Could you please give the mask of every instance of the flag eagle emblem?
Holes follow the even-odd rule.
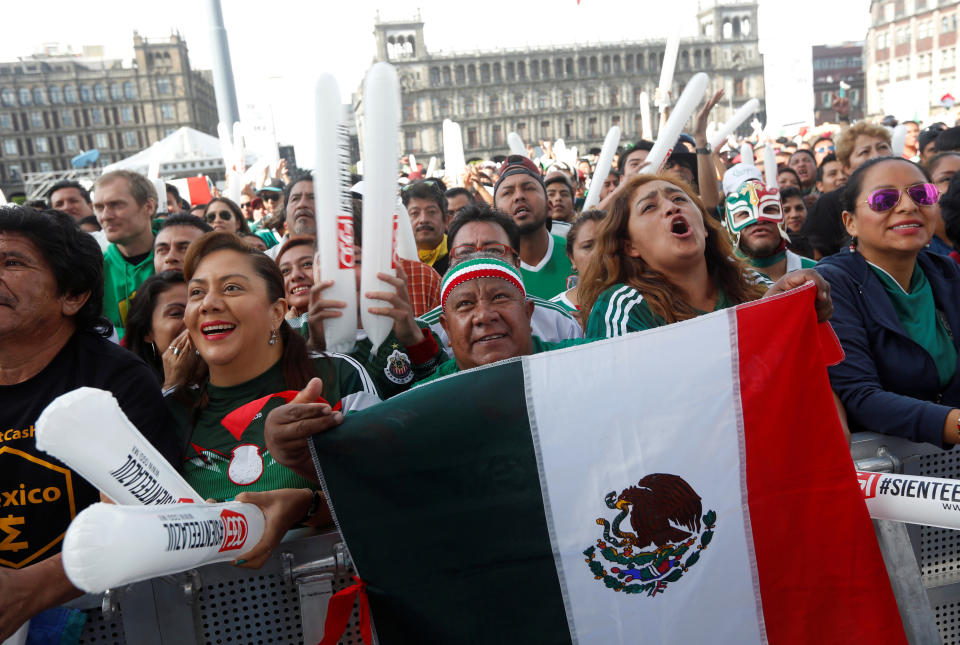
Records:
[[[645,592],[649,597],[664,592],[670,582],[675,582],[699,560],[702,552],[712,540],[717,513],[712,510],[703,515],[701,498],[684,479],[674,474],[655,473],[644,476],[636,485],[624,489],[618,496],[614,490],[607,494],[604,501],[608,508],[619,512],[612,522],[603,517],[597,518],[596,523],[604,528],[602,538],[583,552],[588,566],[595,578],[614,591],[634,594]],[[620,527],[628,517],[631,531]],[[611,565],[607,568],[597,555]]]

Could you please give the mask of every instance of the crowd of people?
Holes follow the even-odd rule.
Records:
[[[262,542],[236,562],[241,566],[260,566],[288,528],[298,524],[328,528],[332,521],[307,444],[310,435],[337,427],[346,415],[431,381],[497,361],[660,327],[815,282],[817,316],[832,322],[847,358],[829,371],[841,427],[846,431],[870,430],[946,447],[960,442],[960,265],[960,126],[909,127],[905,149],[893,154],[889,128],[865,121],[811,137],[757,142],[775,148],[776,170],[752,163],[737,149],[711,150],[705,125],[722,92],[709,98],[662,167],[652,170],[646,160],[654,143],[642,139],[620,148],[610,169],[598,168],[594,153],[571,164],[555,158],[550,148],[471,165],[460,177],[428,177],[421,166],[404,163],[397,188],[413,229],[419,261],[399,258],[396,275],[378,274],[392,290],[362,294],[382,303],[369,312],[393,319],[389,337],[375,349],[358,318],[356,344],[344,354],[327,350],[323,322],[343,315],[347,304],[324,296],[333,283],[318,273],[314,185],[310,171],[282,166],[261,186],[245,186],[239,203],[220,195],[205,204],[187,204],[172,185],[159,196],[153,182],[132,171],[108,171],[89,188],[70,180],[53,185],[42,205],[0,207],[0,386],[6,405],[3,445],[24,455],[6,478],[6,488],[40,489],[43,503],[4,528],[10,538],[0,543],[0,639],[29,618],[78,594],[63,573],[58,554],[60,538],[74,514],[100,497],[79,475],[59,485],[48,474],[62,465],[36,449],[32,429],[42,409],[59,395],[84,385],[111,390],[132,422],[206,499],[250,501],[263,507],[269,525]],[[356,292],[361,291],[363,187],[356,176],[352,195]],[[588,192],[600,191],[597,207],[581,212]],[[157,216],[160,199],[166,199],[167,215]],[[38,460],[52,467],[38,475]]]

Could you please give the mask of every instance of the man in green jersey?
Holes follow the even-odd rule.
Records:
[[[102,175],[95,184],[93,208],[109,244],[104,253],[104,266],[105,286],[103,313],[115,327],[119,338],[123,337],[126,318],[130,301],[143,281],[154,273],[153,251],[154,235],[151,227],[157,208],[157,194],[153,183],[140,174],[125,170],[118,170]]]
[[[548,300],[568,288],[566,282],[572,268],[566,253],[566,238],[549,233],[547,228],[548,210],[547,194],[539,168],[528,158],[511,154],[502,168],[500,176],[494,188],[494,203],[496,208],[512,217],[519,229],[521,236],[518,250],[521,262],[520,268],[528,293]]]

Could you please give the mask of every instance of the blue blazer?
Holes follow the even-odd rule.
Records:
[[[834,312],[831,323],[842,344],[846,357],[843,362],[828,369],[832,387],[845,406],[852,431],[873,431],[946,447],[942,442],[943,425],[951,409],[960,407],[960,366],[950,382],[941,389],[934,359],[925,349],[908,337],[882,284],[860,253],[846,249],[824,259],[814,268],[830,283]],[[931,286],[938,311],[942,313],[960,355],[960,266],[950,258],[922,250],[918,257],[918,262]]]

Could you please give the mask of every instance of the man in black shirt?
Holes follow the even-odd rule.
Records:
[[[43,410],[55,397],[85,385],[111,391],[132,423],[174,464],[179,464],[171,420],[161,398],[159,383],[146,365],[137,357],[107,340],[111,325],[102,315],[103,287],[103,259],[96,241],[78,228],[70,216],[54,211],[39,212],[16,206],[0,207],[0,430],[0,621],[0,640],[7,637],[32,616],[81,594],[67,580],[59,555],[65,529],[80,510],[99,500],[98,491],[59,461],[35,448],[34,423]]]

